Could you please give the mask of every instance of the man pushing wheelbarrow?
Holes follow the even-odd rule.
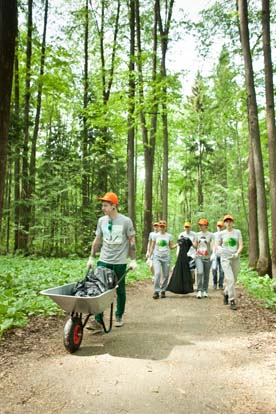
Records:
[[[123,316],[125,309],[126,298],[125,277],[127,266],[127,259],[129,255],[131,260],[129,268],[133,270],[137,267],[135,257],[136,253],[135,238],[135,232],[132,221],[129,217],[119,213],[117,209],[119,202],[117,195],[112,192],[107,192],[104,196],[98,198],[102,203],[102,210],[104,214],[97,222],[96,236],[92,244],[91,250],[91,254],[88,261],[87,266],[93,268],[95,265],[95,257],[96,253],[100,248],[100,257],[96,264],[99,267],[103,267],[111,269],[116,273],[119,283],[116,291],[117,297],[117,308],[115,314],[116,319],[115,324],[116,327],[123,327]],[[97,314],[90,327],[95,333],[103,330],[101,314]]]

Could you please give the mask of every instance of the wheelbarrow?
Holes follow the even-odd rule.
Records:
[[[64,345],[68,352],[73,353],[79,349],[83,338],[83,331],[90,317],[90,316],[98,314],[100,319],[101,324],[105,333],[109,333],[112,329],[113,309],[113,304],[116,294],[116,289],[121,281],[125,276],[129,269],[124,274],[117,283],[117,285],[112,289],[108,290],[101,294],[93,297],[89,296],[84,297],[72,296],[72,291],[76,284],[77,283],[71,283],[41,291],[40,294],[48,296],[64,310],[72,315],[65,324],[63,333]],[[110,306],[109,323],[107,327],[103,318],[103,312]]]

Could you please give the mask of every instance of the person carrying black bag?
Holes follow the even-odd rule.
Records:
[[[176,242],[179,246],[179,253],[177,259],[167,290],[168,291],[179,294],[187,294],[193,292],[193,283],[192,276],[189,263],[190,259],[187,255],[189,250],[192,245],[192,241],[187,237],[182,237]]]

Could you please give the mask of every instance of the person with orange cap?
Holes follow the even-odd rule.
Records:
[[[102,209],[104,216],[100,217],[97,224],[96,236],[92,244],[90,257],[87,264],[88,267],[94,267],[96,253],[100,248],[100,256],[96,266],[105,267],[114,270],[119,280],[126,272],[128,254],[131,259],[129,268],[134,270],[137,266],[135,258],[135,230],[131,219],[117,211],[117,207],[119,203],[117,195],[112,192],[107,192],[104,196],[98,198],[102,203]],[[116,319],[115,326],[119,327],[123,326],[123,320],[122,318],[124,313],[126,300],[125,277],[123,277],[118,286],[116,291],[117,295],[117,307],[115,315]],[[93,330],[102,330],[101,319],[101,315],[96,315],[91,328]]]
[[[184,227],[184,231],[179,234],[178,239],[179,241],[183,238],[189,238],[191,241],[193,243],[196,236],[195,232],[191,230],[191,224],[189,221],[185,221],[183,227]],[[188,254],[189,260],[191,273],[193,282],[193,285],[195,282],[195,263],[194,259],[196,251],[195,250],[193,246],[189,249]],[[177,246],[176,255],[178,256],[180,250],[179,243]]]
[[[211,264],[210,257],[213,252],[214,254],[214,240],[213,233],[207,231],[208,222],[205,218],[201,218],[198,222],[200,228],[200,232],[196,236],[194,243],[194,247],[196,248],[196,258],[195,258],[197,273],[197,298],[201,299],[202,297],[207,298],[208,296],[209,276]]]
[[[148,242],[146,255],[147,263],[149,264],[150,270],[152,274],[153,275],[154,275],[153,260],[153,256],[150,256],[149,251],[150,253],[150,248],[152,240],[153,240],[153,235],[154,237],[155,233],[158,233],[159,229],[159,222],[154,222],[153,225],[153,231],[150,232],[148,238]],[[154,277],[153,280],[154,282]]]
[[[235,285],[237,278],[238,273],[240,266],[240,261],[239,256],[243,248],[243,243],[241,231],[233,228],[234,219],[232,215],[228,214],[223,219],[226,229],[219,233],[218,250],[221,256],[222,269],[223,268],[226,280],[226,286],[224,290],[224,304],[227,305],[230,303],[230,307],[233,311],[237,309],[236,300]]]
[[[219,289],[223,289],[224,279],[224,273],[221,264],[221,259],[220,255],[217,250],[217,248],[219,237],[220,232],[223,230],[224,226],[224,222],[220,219],[217,223],[217,230],[214,234],[215,253],[212,262],[213,285],[213,289],[217,289],[217,284],[219,288]],[[218,270],[219,272],[219,280],[218,277]]]
[[[154,234],[150,249],[150,257],[153,253],[154,280],[154,290],[153,299],[158,299],[161,292],[161,299],[166,297],[165,293],[167,286],[169,277],[170,265],[170,249],[176,248],[177,244],[173,244],[173,240],[172,235],[166,232],[167,224],[165,220],[159,220],[159,232]],[[161,272],[162,272],[163,278],[162,283],[160,283]]]

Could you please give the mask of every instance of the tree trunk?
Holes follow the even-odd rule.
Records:
[[[130,39],[129,64],[129,68],[128,107],[128,136],[127,159],[128,192],[128,214],[131,219],[135,224],[135,168],[134,164],[135,158],[135,120],[134,116],[135,106],[135,72],[134,74],[135,67],[134,63],[135,51],[135,0],[130,0],[129,7],[129,17]]]
[[[17,0],[2,0],[0,4],[0,232],[2,223],[4,190],[6,171],[6,167],[8,143],[8,136],[10,112],[10,105],[12,85],[15,46],[15,42],[17,31]]]
[[[275,115],[274,93],[273,78],[273,70],[271,54],[270,25],[270,0],[262,0],[262,21],[263,43],[265,78],[266,108],[266,116],[268,136],[269,160],[270,191],[271,218],[272,246],[272,277],[276,279],[276,190],[276,138]]]
[[[31,69],[32,47],[32,32],[33,30],[32,13],[33,0],[28,0],[27,44],[26,49],[26,74],[25,83],[24,106],[24,138],[23,145],[22,168],[22,179],[21,210],[22,214],[19,241],[19,249],[27,253],[28,248],[28,242],[30,219],[30,206],[29,191],[30,187],[29,178],[28,158],[29,150],[29,129],[30,97],[31,93],[30,89],[31,83]]]
[[[271,261],[269,249],[267,210],[264,175],[263,163],[261,147],[257,105],[254,81],[254,77],[250,47],[249,36],[247,0],[239,0],[239,14],[241,41],[245,67],[245,72],[247,92],[247,99],[249,123],[249,128],[250,138],[252,142],[254,164],[257,192],[257,207],[259,238],[259,256],[257,266],[257,270],[260,275],[271,274]]]
[[[253,154],[252,143],[250,143],[249,154],[249,174],[248,193],[249,215],[249,224],[248,228],[249,238],[248,254],[249,260],[249,266],[254,269],[256,269],[259,253],[258,230],[257,205],[257,194],[255,174],[254,165]]]

